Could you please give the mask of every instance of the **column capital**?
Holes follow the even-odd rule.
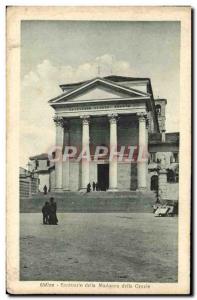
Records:
[[[141,112],[137,113],[137,114],[139,122],[145,122],[145,121],[147,118],[147,114],[144,112]]]
[[[80,117],[82,120],[83,125],[88,125],[90,121],[90,116],[88,115],[81,115]]]
[[[64,121],[63,117],[57,116],[56,115],[53,119],[55,123],[55,124],[58,128],[59,125],[59,127],[63,127],[64,125]]]
[[[108,115],[109,121],[111,124],[116,124],[117,123],[118,115],[119,114],[114,113],[116,114],[110,114]]]

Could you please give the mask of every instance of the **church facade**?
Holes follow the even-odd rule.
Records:
[[[39,156],[31,157],[35,171],[41,174],[48,174],[50,190],[57,192],[86,190],[88,184],[97,183],[101,191],[144,191],[158,189],[160,183],[160,193],[163,193],[163,198],[167,197],[168,175],[169,169],[173,172],[176,184],[178,156],[179,133],[166,133],[165,120],[166,99],[154,99],[150,78],[137,78],[117,76],[108,76],[103,78],[96,78],[83,82],[61,85],[62,93],[48,102],[55,112],[54,120],[56,127],[56,139],[54,148],[49,155],[41,156],[46,165],[43,169],[39,164]],[[178,184],[176,190],[178,191]]]

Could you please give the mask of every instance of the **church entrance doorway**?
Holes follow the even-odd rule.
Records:
[[[98,184],[99,190],[104,191],[106,191],[109,187],[109,164],[98,164],[97,167],[97,172]]]
[[[156,191],[158,190],[158,176],[157,175],[153,175],[151,178],[151,190]]]

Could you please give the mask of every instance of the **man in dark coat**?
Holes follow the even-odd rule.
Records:
[[[43,188],[44,194],[45,196],[47,193],[47,188],[46,184]]]
[[[57,225],[58,221],[56,213],[57,209],[57,206],[55,201],[54,203],[54,198],[52,197],[50,198],[49,211],[49,224],[52,225]]]
[[[93,191],[95,191],[96,185],[97,184],[93,181],[92,187],[93,185]]]
[[[49,202],[46,201],[44,206],[42,208],[43,220],[43,224],[48,224],[49,222]]]
[[[96,191],[99,191],[99,185],[97,181],[96,186]]]

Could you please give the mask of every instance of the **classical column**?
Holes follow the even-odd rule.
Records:
[[[81,180],[81,187],[82,189],[86,189],[87,187],[87,185],[90,181],[90,165],[89,156],[90,152],[89,145],[89,124],[90,116],[81,116],[82,122],[82,160],[81,164],[82,169]]]
[[[62,179],[63,185],[63,190],[65,191],[69,191],[70,185],[70,171],[69,173],[70,167],[70,163],[67,151],[66,151],[63,156],[62,176],[64,178]],[[68,120],[64,122],[64,147],[69,146],[70,144],[70,135],[69,126],[69,122]]]
[[[56,147],[55,160],[56,158],[55,165],[55,191],[60,192],[62,191],[62,158],[63,142],[63,138],[64,132],[63,127],[64,121],[62,117],[55,116],[54,121],[56,125]]]
[[[138,190],[146,190],[147,188],[147,177],[148,157],[148,141],[147,137],[146,120],[146,114],[144,113],[138,113],[137,116],[138,116],[139,124],[139,146],[138,157],[137,166]]]
[[[116,191],[117,189],[117,148],[117,119],[118,115],[117,114],[113,114],[108,116],[109,117],[110,127],[110,150],[109,169],[109,190],[112,191]]]

